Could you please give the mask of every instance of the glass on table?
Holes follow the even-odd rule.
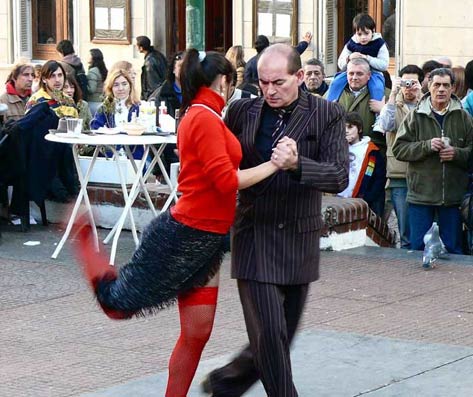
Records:
[[[66,120],[67,130],[67,134],[77,136],[81,134],[83,121],[82,119],[68,118]]]

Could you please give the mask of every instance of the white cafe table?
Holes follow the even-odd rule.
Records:
[[[121,184],[121,188],[124,199],[125,205],[120,217],[110,232],[104,240],[105,245],[113,238],[110,259],[110,264],[114,264],[119,236],[127,216],[129,213],[132,235],[137,246],[139,241],[131,208],[141,188],[151,211],[155,217],[157,213],[144,183],[157,163],[171,192],[161,211],[166,211],[172,201],[177,201],[176,187],[172,183],[160,157],[167,144],[176,144],[176,135],[151,135],[131,136],[124,134],[81,134],[77,137],[64,133],[55,133],[44,136],[48,141],[72,145],[74,161],[81,187],[64,234],[51,257],[56,259],[71,231],[83,199],[84,201],[92,228],[96,247],[98,250],[98,236],[91,206],[87,191],[87,185],[98,155],[102,148],[110,150],[113,154],[113,158],[116,164]],[[119,163],[119,156],[116,145],[122,146],[135,172],[135,176],[132,186],[128,191],[123,173]],[[85,175],[82,173],[79,158],[79,149],[81,145],[96,146]],[[134,145],[141,145],[144,149],[142,159],[134,159],[130,147]],[[143,170],[151,148],[154,156],[143,174]]]

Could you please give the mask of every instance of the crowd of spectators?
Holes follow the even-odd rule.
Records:
[[[332,79],[327,78],[323,62],[315,58],[306,59],[303,65],[304,81],[299,89],[338,103],[347,111],[347,139],[350,143],[351,179],[349,187],[340,196],[365,198],[374,213],[387,220],[393,210],[397,220],[401,248],[423,249],[422,237],[435,219],[439,223],[441,236],[450,252],[470,253],[472,242],[464,243],[462,239],[460,208],[462,200],[471,188],[473,131],[471,124],[473,113],[473,60],[464,65],[453,65],[449,57],[441,56],[426,61],[421,65],[406,64],[395,77],[387,72],[391,44],[377,31],[374,20],[366,14],[359,14],[353,20],[353,35],[343,48],[338,63],[341,71]],[[15,65],[7,80],[4,93],[0,99],[8,108],[3,121],[17,121],[38,104],[45,103],[59,117],[78,117],[84,119],[84,128],[114,127],[131,120],[133,114],[139,115],[139,101],[136,88],[136,73],[131,63],[124,60],[116,62],[108,69],[101,49],[90,49],[87,72],[68,39],[56,46],[62,57],[60,61],[47,61],[42,67],[23,62]],[[184,52],[177,52],[168,59],[151,45],[149,38],[140,35],[136,40],[136,47],[144,56],[141,78],[141,100],[154,100],[157,107],[163,101],[171,117],[178,117],[177,111],[182,103],[180,68]],[[231,46],[226,53],[235,70],[230,103],[238,99],[260,95],[259,82],[256,66],[260,53],[271,44],[267,36],[257,36],[254,45],[257,54],[246,62],[242,45]],[[308,31],[295,48],[302,55],[313,39]],[[175,147],[169,147],[164,154],[165,164],[178,161]],[[83,74],[86,78],[85,89],[80,83]]]

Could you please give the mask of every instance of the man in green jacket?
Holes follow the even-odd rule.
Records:
[[[458,98],[452,96],[454,77],[450,69],[438,68],[430,73],[428,86],[429,92],[424,95],[415,110],[408,114],[400,126],[393,148],[394,155],[398,160],[408,162],[407,174],[410,236],[411,249],[420,250],[424,248],[423,238],[437,215],[442,239],[449,253],[462,254],[462,223],[459,207],[467,190],[468,178],[467,168],[473,145],[473,124],[468,114],[464,111]]]
[[[359,113],[363,121],[363,134],[370,137],[372,142],[377,145],[386,160],[386,140],[385,135],[381,132],[373,131],[373,126],[376,117],[376,113],[380,112],[385,102],[372,100],[371,101],[367,85],[371,77],[370,67],[368,61],[362,58],[357,58],[350,61],[347,65],[347,77],[348,83],[337,102],[348,112],[355,112]],[[385,93],[385,98],[389,98],[390,90],[386,88]]]

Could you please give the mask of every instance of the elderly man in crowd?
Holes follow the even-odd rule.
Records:
[[[411,249],[420,250],[424,248],[423,238],[437,216],[441,237],[449,253],[462,254],[462,222],[459,207],[467,190],[468,178],[467,168],[473,145],[473,124],[471,118],[462,108],[460,101],[453,95],[454,76],[449,68],[437,68],[430,73],[428,87],[430,92],[423,97],[414,111],[410,112],[401,124],[393,148],[393,152],[397,159],[408,162],[407,177],[408,192],[410,237]]]
[[[421,67],[424,74],[424,78],[421,82],[422,92],[426,94],[429,90],[428,85],[430,73],[435,69],[443,67],[443,65],[439,62],[435,60],[427,60]]]
[[[324,81],[325,75],[324,66],[322,62],[315,58],[311,58],[305,62],[304,67],[304,82],[301,87],[308,92],[314,95],[318,95],[323,96],[328,89],[328,84]]]
[[[32,64],[20,62],[14,66],[6,81],[6,90],[0,97],[0,103],[5,104],[8,108],[4,116],[5,123],[10,119],[17,120],[23,117],[25,113],[25,105],[31,95],[31,89],[34,77],[34,69]]]

